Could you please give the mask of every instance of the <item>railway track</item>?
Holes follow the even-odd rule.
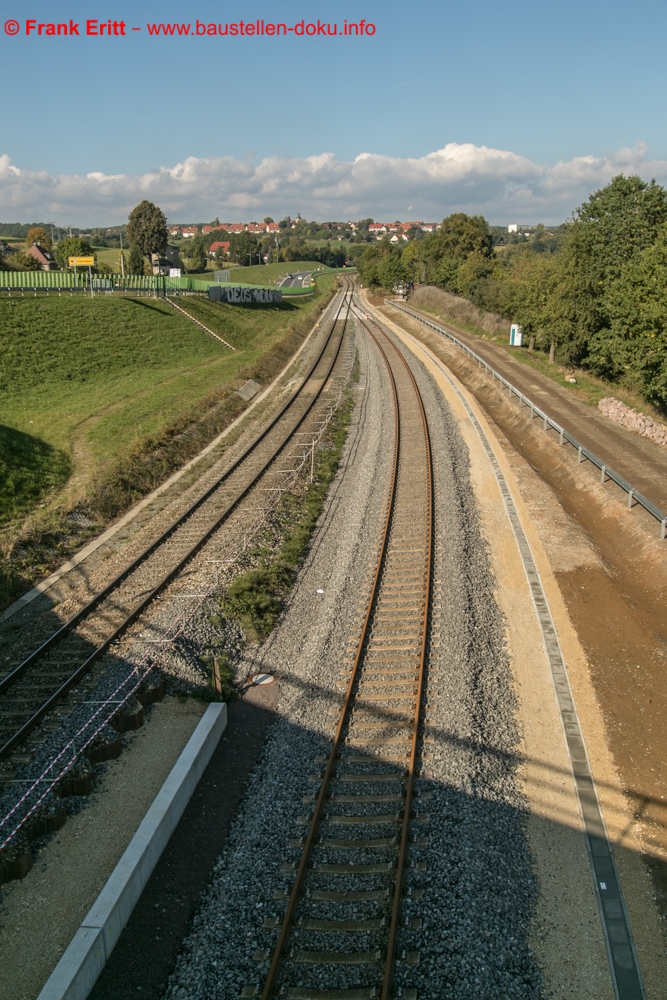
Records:
[[[352,283],[348,281],[320,351],[296,391],[238,459],[117,576],[22,661],[10,667],[0,682],[0,760],[9,756],[82,679],[119,638],[177,576],[228,518],[282,453],[315,405],[333,371],[341,349],[350,312]]]
[[[403,917],[406,892],[418,901],[421,892],[406,888],[411,843],[425,844],[428,815],[422,812],[416,784],[420,773],[420,722],[426,689],[433,548],[433,481],[428,425],[418,386],[402,354],[378,327],[375,333],[359,312],[358,319],[375,342],[387,366],[394,400],[395,425],[393,470],[383,530],[361,628],[348,650],[345,692],[329,754],[319,760],[321,771],[310,778],[319,788],[306,800],[312,811],[298,821],[308,830],[290,844],[302,849],[299,863],[282,869],[295,876],[292,888],[274,895],[287,903],[283,917],[267,918],[265,930],[277,929],[277,940],[271,953],[257,952],[256,960],[270,962],[264,986],[246,986],[242,996],[294,1000],[387,1000],[397,995],[414,1000],[417,991],[393,988],[397,963],[418,964],[418,952],[397,952],[400,928],[419,929],[420,919]]]

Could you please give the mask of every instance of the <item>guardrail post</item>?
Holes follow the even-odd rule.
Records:
[[[563,445],[564,441],[564,432],[562,428],[560,428],[559,437],[559,442],[561,446]]]
[[[531,410],[531,415],[530,419],[532,420],[533,419],[535,414],[534,412],[535,408],[534,409],[534,404],[531,402],[530,406]]]
[[[511,385],[508,385],[508,395],[510,399],[512,394],[512,389]]]
[[[579,446],[578,449],[578,463],[581,463],[582,459],[582,446]]]
[[[601,472],[600,481],[601,483],[605,483],[606,479],[606,465],[603,464],[601,467]]]
[[[667,533],[667,518],[664,518],[661,523],[661,540],[665,540]]]
[[[628,509],[631,509],[633,504],[634,489],[630,489],[628,493]]]
[[[547,419],[546,414],[543,418],[543,429],[546,431],[548,429],[547,424]]]

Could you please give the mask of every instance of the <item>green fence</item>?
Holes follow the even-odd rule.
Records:
[[[94,288],[151,290],[177,289],[186,290],[206,290],[211,282],[198,280],[188,276],[183,277],[149,276],[129,275],[122,277],[116,274],[108,275],[93,274],[92,279]],[[0,288],[70,288],[75,287],[86,288],[90,287],[89,276],[86,270],[77,274],[67,271],[0,271]]]
[[[92,277],[94,289],[120,292],[137,290],[163,292],[167,290],[196,291],[207,291],[208,287],[218,283],[212,280],[202,279],[191,276],[178,277],[129,275],[122,277],[116,274],[108,275],[94,275]],[[91,287],[87,271],[76,274],[68,271],[9,271],[0,271],[0,289],[68,289],[72,288],[87,289]],[[288,295],[297,295],[310,294],[311,288],[287,288],[282,291]],[[350,272],[352,268],[328,269],[313,272],[313,277],[345,271]],[[263,285],[255,285],[231,281],[235,287],[270,287]]]

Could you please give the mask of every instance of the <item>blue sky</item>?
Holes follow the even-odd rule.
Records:
[[[5,93],[0,148],[0,217],[9,219],[40,210],[60,221],[117,221],[142,185],[167,199],[169,214],[243,216],[247,211],[338,216],[347,212],[440,215],[455,207],[478,208],[494,221],[537,213],[552,222],[565,216],[587,192],[621,169],[667,177],[664,101],[667,66],[663,53],[667,13],[666,5],[643,1],[632,7],[615,2],[493,2],[411,4],[372,0],[338,3],[250,0],[222,4],[209,1],[124,3],[5,0],[3,18],[19,22],[18,35],[0,34]],[[262,20],[289,24],[367,20],[377,26],[373,37],[299,38],[148,37],[148,22],[217,23]],[[127,38],[25,36],[25,21],[78,23],[82,36],[89,17],[127,21]],[[309,159],[327,153],[334,155],[323,167],[306,166],[302,190],[289,179]],[[155,171],[188,163],[192,184],[172,174],[156,176]],[[486,148],[512,155],[494,175],[494,157],[469,152]],[[362,184],[354,164],[361,153],[377,157],[370,161]],[[424,158],[444,148],[451,152],[435,165]],[[580,157],[592,158],[582,174]]]

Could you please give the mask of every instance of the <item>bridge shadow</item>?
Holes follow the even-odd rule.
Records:
[[[401,966],[396,985],[417,988],[419,999],[493,1000],[504,997],[589,996],[600,1000],[613,995],[591,871],[583,835],[572,819],[572,802],[553,800],[553,790],[572,780],[569,771],[436,728],[426,732],[433,758],[418,781],[417,813],[429,812],[430,824],[413,827],[430,842],[411,847],[410,860],[418,864],[408,875],[408,886],[424,889],[423,901],[406,902],[406,914],[426,920],[420,931],[404,931],[400,946],[421,951],[419,967]],[[314,791],[306,772],[321,770],[322,732],[290,722],[276,711],[279,685],[248,689],[241,700],[229,706],[229,726],[91,995],[91,1000],[121,1000],[134,995],[160,1000],[189,930],[207,924],[207,945],[186,952],[194,998],[231,998],[241,994],[229,984],[261,982],[267,967],[253,964],[249,957],[254,949],[274,946],[276,933],[262,929],[265,916],[283,913],[284,903],[274,902],[273,891],[291,887],[291,877],[280,869],[300,856],[287,840],[305,833],[297,818],[309,809],[301,800]],[[306,699],[317,698],[324,714],[341,701],[338,693],[303,682],[284,671],[280,683],[288,684]],[[531,812],[519,789],[520,770],[531,765],[537,792],[537,812]],[[638,858],[617,842],[613,851],[621,871]],[[649,866],[654,879],[667,881],[667,865],[655,857]],[[232,871],[231,880],[210,882],[223,851],[223,871]],[[349,942],[352,951],[373,947],[373,937]],[[646,934],[636,935],[641,964],[646,955]],[[257,803],[266,802],[265,812],[281,818],[276,831]],[[549,793],[550,811],[540,809],[540,788]],[[376,711],[377,722],[391,722],[391,713]],[[449,763],[450,778],[437,765],[437,757]],[[303,986],[311,981],[304,971]]]

